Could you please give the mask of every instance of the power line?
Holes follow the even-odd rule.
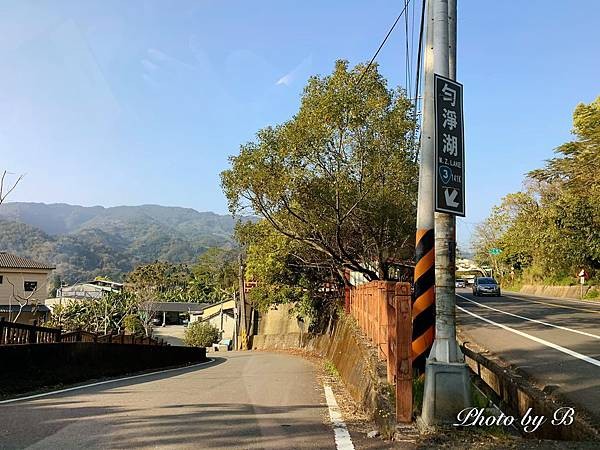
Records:
[[[425,14],[426,4],[428,0],[422,0],[422,6],[420,26],[418,47],[417,56],[416,75],[415,86],[414,109],[413,119],[416,124],[417,121],[417,116],[418,102],[420,87],[420,80],[421,64],[423,41]],[[418,160],[419,148],[417,145],[417,149],[415,159]]]
[[[381,43],[379,47],[373,56],[365,69],[361,75],[355,86],[359,86],[362,80],[381,50],[397,24],[400,19],[407,9],[408,5],[410,4],[410,0],[406,1],[406,2],[404,7],[394,22]]]

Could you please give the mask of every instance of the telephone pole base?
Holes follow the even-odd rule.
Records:
[[[471,390],[468,366],[464,363],[446,363],[428,359],[426,363],[425,378],[425,386],[423,399],[422,420],[426,426],[445,425],[456,423],[458,413],[471,405]]]

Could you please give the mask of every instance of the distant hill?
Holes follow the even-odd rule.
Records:
[[[199,212],[194,209],[153,205],[123,206],[107,208],[99,206],[87,207],[63,204],[26,203],[14,202],[0,205],[0,249],[56,265],[56,272],[64,280],[71,282],[88,279],[101,275],[118,279],[139,264],[160,260],[175,262],[193,262],[208,248],[214,246],[232,246],[235,219],[228,215],[220,215],[210,212]]]

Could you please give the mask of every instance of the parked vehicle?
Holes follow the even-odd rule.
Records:
[[[465,288],[466,286],[466,281],[463,279],[456,279],[455,282],[455,287],[458,288]]]
[[[501,291],[500,287],[494,278],[490,277],[479,277],[474,280],[473,288],[472,286],[474,296],[482,296],[486,295],[497,296],[499,297],[501,295]]]

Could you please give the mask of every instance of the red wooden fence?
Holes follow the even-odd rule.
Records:
[[[411,292],[409,283],[382,281],[375,281],[352,288],[350,292],[350,312],[365,335],[377,348],[379,358],[387,361],[387,378],[390,383],[395,384],[396,402],[396,417],[399,422],[412,422],[412,368],[410,354],[412,329],[411,324]]]

